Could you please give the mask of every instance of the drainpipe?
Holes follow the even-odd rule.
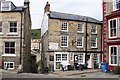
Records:
[[[22,55],[22,12],[20,12],[21,16],[21,20],[20,33],[20,65],[22,62],[21,63]]]
[[[102,25],[101,27],[101,53],[100,58],[100,62],[102,62],[102,53],[103,55],[102,48],[102,39],[103,41],[102,36]]]
[[[86,31],[85,36],[86,42],[85,55],[85,64],[87,64],[87,24],[88,18],[86,18]]]

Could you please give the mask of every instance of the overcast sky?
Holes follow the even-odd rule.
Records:
[[[53,11],[61,12],[66,13],[76,14],[79,15],[88,16],[92,17],[101,21],[102,19],[102,0],[34,0],[30,0],[30,8],[32,23],[32,28],[36,29],[41,27],[41,23],[43,18],[44,9],[44,5],[45,6],[47,1],[50,3],[50,10]],[[17,6],[23,6],[24,0],[8,0],[6,1],[11,1]]]

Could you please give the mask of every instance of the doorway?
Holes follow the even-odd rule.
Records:
[[[87,68],[92,68],[92,54],[88,53],[87,54],[86,59],[87,57],[86,61],[87,59],[87,65],[88,63]]]

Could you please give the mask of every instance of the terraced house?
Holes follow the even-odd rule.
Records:
[[[60,66],[61,64],[65,66],[71,65],[75,66],[77,64],[81,64],[85,65],[88,61],[88,68],[94,68],[93,64],[101,61],[102,45],[101,41],[102,41],[101,35],[102,37],[101,30],[101,22],[91,17],[78,15],[72,14],[62,13],[60,12],[50,11],[50,5],[47,1],[47,3],[44,9],[44,17],[42,23],[41,33],[42,49],[42,61],[44,65],[44,67],[46,66],[50,67],[53,66],[54,68],[54,70],[60,70],[61,68]]]
[[[108,66],[109,64],[108,68],[109,70],[113,70],[115,67],[116,66],[120,66],[120,0],[109,0],[111,1],[107,0],[103,0],[103,31],[102,29],[103,33],[103,62],[108,62]]]
[[[29,7],[29,0],[25,0],[24,2],[24,6],[19,7],[14,5],[11,1],[7,1],[3,0],[1,1],[0,2],[0,54],[2,57],[2,64],[1,64],[3,69],[11,70],[15,70],[20,66],[18,65],[23,65],[23,71],[26,72],[30,72],[31,66],[30,50],[31,51],[30,47],[31,45],[30,46],[31,40],[30,34],[31,28],[31,21]]]

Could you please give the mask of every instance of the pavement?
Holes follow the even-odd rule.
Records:
[[[82,70],[84,71],[79,70],[75,70],[67,71],[57,71],[51,73],[54,74],[64,76],[70,76],[74,75],[87,74],[91,73],[100,72],[102,70],[98,69],[90,69],[86,70]]]
[[[110,79],[114,78],[118,78],[120,75],[116,75],[111,73],[105,73],[100,71],[102,70],[98,69],[89,69],[81,71],[79,70],[75,70],[71,71],[73,70],[69,71],[59,71],[51,72],[47,74],[39,74],[27,73],[23,73],[17,74],[17,72],[15,71],[1,70],[0,71],[2,73],[1,77],[4,78],[112,78]]]

